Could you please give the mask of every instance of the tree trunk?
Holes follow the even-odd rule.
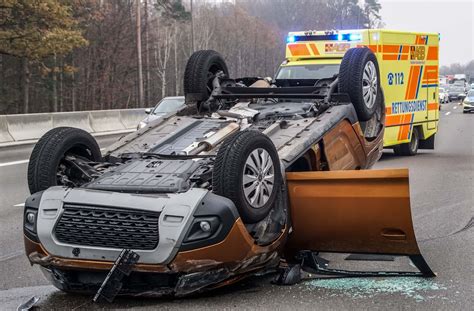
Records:
[[[148,8],[148,0],[145,0],[145,31],[144,29],[145,37],[145,68],[146,72],[145,81],[145,98],[146,106],[149,106],[150,98],[150,67],[149,62],[150,64],[149,57],[149,24],[148,17],[149,19],[148,13],[149,15]]]
[[[71,63],[73,68],[71,80],[71,107],[72,111],[76,111],[76,103],[75,94],[76,90],[75,85],[75,80],[74,61],[74,55],[72,55],[72,58]]]
[[[53,82],[52,89],[52,103],[53,105],[52,110],[53,112],[57,112],[58,110],[58,105],[57,86],[57,59],[55,55],[53,58],[53,65],[52,78]]]
[[[174,61],[175,71],[174,69],[175,77],[175,96],[177,96],[179,95],[180,85],[179,81],[181,81],[178,71],[178,50],[177,45],[178,45],[177,41],[178,41],[176,37],[175,40],[173,40],[174,44]],[[175,22],[175,33],[177,37],[178,31],[178,29],[177,22]]]
[[[29,62],[27,58],[23,56],[22,61],[22,97],[23,109],[23,113],[29,113],[29,93],[30,79]]]
[[[64,110],[63,91],[63,59],[61,58],[60,64],[59,69],[60,67],[59,78],[59,111],[63,111]]]
[[[143,81],[142,64],[141,41],[141,8],[140,1],[142,0],[136,0],[136,34],[137,38],[136,42],[137,54],[138,77],[137,81],[138,83],[138,103],[137,107],[143,107],[143,99],[144,95],[143,88]]]

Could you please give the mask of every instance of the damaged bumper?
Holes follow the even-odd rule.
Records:
[[[75,292],[92,292],[98,289],[122,250],[126,248],[133,249],[140,257],[123,287],[120,294],[139,294],[162,295],[166,294],[183,295],[223,282],[228,281],[264,267],[278,265],[280,240],[265,246],[257,246],[240,219],[233,203],[229,200],[200,189],[193,189],[185,193],[156,196],[148,196],[80,189],[67,190],[58,186],[30,197],[25,203],[25,248],[31,263],[40,265],[44,274],[60,290]],[[158,224],[156,247],[151,248],[149,242],[154,240],[153,232],[136,230],[145,227],[142,222],[153,219],[154,214]],[[36,219],[33,225],[28,222],[29,213],[33,213]],[[129,248],[132,238],[138,239],[132,242],[142,247]],[[133,231],[122,234],[116,230],[126,228]],[[108,247],[102,243],[115,243],[118,247]],[[68,229],[68,240],[61,234]],[[146,238],[146,243],[141,243],[138,238]],[[75,212],[79,201],[82,208]],[[108,202],[106,206],[97,203]]]

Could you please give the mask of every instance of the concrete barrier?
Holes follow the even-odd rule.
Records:
[[[90,111],[90,116],[91,126],[94,132],[110,132],[115,131],[122,130],[126,129],[120,120],[120,112],[117,110],[104,110],[100,111]]]
[[[10,134],[8,130],[8,124],[6,118],[6,116],[0,116],[0,143],[11,142],[13,141],[13,137]]]
[[[53,128],[57,127],[66,126],[79,128],[84,130],[88,132],[95,132],[91,126],[90,117],[90,112],[84,111],[86,112],[79,112],[57,113],[52,113]]]
[[[12,115],[7,115],[6,117],[8,125],[8,129],[10,134],[15,141],[20,141],[27,140],[38,139],[45,133],[53,127],[52,118],[51,114],[47,113],[43,114],[37,113],[39,114]]]
[[[145,117],[145,109],[126,109],[124,110],[111,110],[91,111],[75,112],[53,113],[21,114],[15,115],[4,115],[0,116],[0,147],[6,147],[16,145],[35,143],[43,134],[53,128],[63,126],[77,127],[91,133],[96,136],[113,134],[126,133],[135,130],[139,121]]]
[[[144,119],[147,115],[145,114],[144,109],[129,109],[127,110],[121,110],[120,113],[120,117],[121,121],[125,128],[135,128],[137,127],[139,122]]]

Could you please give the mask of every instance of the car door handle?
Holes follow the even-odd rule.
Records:
[[[382,230],[381,235],[385,238],[389,239],[390,240],[406,240],[406,234],[401,229],[391,228],[386,228]]]

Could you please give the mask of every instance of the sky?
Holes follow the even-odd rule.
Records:
[[[474,0],[379,0],[382,7],[381,13],[382,19],[385,24],[384,28],[388,29],[427,32],[435,32],[440,33],[440,65],[448,65],[454,63],[459,63],[464,64],[474,59]]]

